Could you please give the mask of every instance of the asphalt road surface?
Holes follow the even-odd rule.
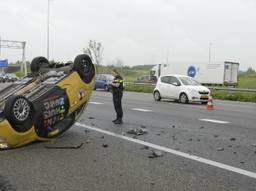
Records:
[[[151,94],[125,92],[123,100],[124,116],[124,125],[115,125],[111,122],[115,117],[112,101],[111,93],[100,91],[95,91],[86,111],[75,125],[62,136],[51,142],[31,144],[22,148],[0,152],[0,190],[24,190],[29,191],[50,190],[54,191],[59,190],[89,190],[119,191],[127,190],[131,191],[156,190],[198,190],[209,191],[214,190],[218,191],[225,190],[256,190],[256,104],[224,101],[214,101],[215,110],[208,111],[205,105],[193,104],[181,104],[168,101],[154,102]],[[46,146],[55,147],[77,146],[84,143],[80,149],[47,149]],[[140,129],[148,133],[138,136],[126,133],[135,129]],[[159,157],[154,157],[153,152]]]

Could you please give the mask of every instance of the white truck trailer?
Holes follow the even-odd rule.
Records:
[[[226,61],[224,62],[217,62],[209,64],[201,63],[180,63],[160,64],[155,66],[151,69],[150,74],[152,78],[156,80],[159,76],[163,75],[174,74],[186,75],[192,77],[196,80],[202,84],[207,85],[218,85],[233,86],[237,86],[238,82],[238,75],[239,63],[235,62],[232,62]]]

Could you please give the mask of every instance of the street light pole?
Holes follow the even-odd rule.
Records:
[[[47,19],[47,58],[49,61],[49,49],[50,49],[49,45],[50,37],[50,33],[49,35],[50,31],[49,32],[50,28],[50,0],[48,0],[48,4]]]
[[[0,58],[1,56],[1,35],[0,37]]]
[[[211,64],[211,49],[212,43],[210,41],[209,46],[209,64]]]

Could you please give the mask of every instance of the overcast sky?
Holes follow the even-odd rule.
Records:
[[[125,65],[158,64],[166,61],[173,62],[208,62],[208,54],[209,42],[212,42],[212,61],[219,61],[229,60],[240,62],[240,69],[246,69],[250,67],[256,68],[256,0],[250,0],[51,0],[50,34],[51,40],[50,58],[61,61],[73,60],[76,55],[80,53],[83,48],[87,46],[89,39],[94,39],[103,43],[104,49],[104,64],[108,64],[117,58],[122,60]],[[40,55],[46,56],[46,46],[47,0],[0,0],[0,35],[3,39],[27,41],[27,60]],[[20,51],[3,49],[2,56],[7,57],[11,60],[20,59],[21,55]]]

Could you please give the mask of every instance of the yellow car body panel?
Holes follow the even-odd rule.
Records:
[[[70,76],[57,84],[60,88],[64,89],[67,88],[67,92],[69,99],[70,103],[69,114],[74,112],[77,108],[77,106],[81,104],[82,101],[82,103],[86,102],[86,105],[91,96],[95,82],[95,76],[94,78],[90,84],[86,84],[82,81],[77,72],[73,72]],[[82,90],[85,90],[86,95],[85,95],[80,101],[78,93]]]
[[[35,131],[34,127],[32,128],[28,131],[24,133],[20,133],[14,130],[10,124],[7,120],[5,120],[0,123],[0,144],[6,144],[6,146],[11,147],[17,147],[22,146],[29,143],[34,141],[37,140],[38,137]],[[4,145],[3,147],[5,147]]]

